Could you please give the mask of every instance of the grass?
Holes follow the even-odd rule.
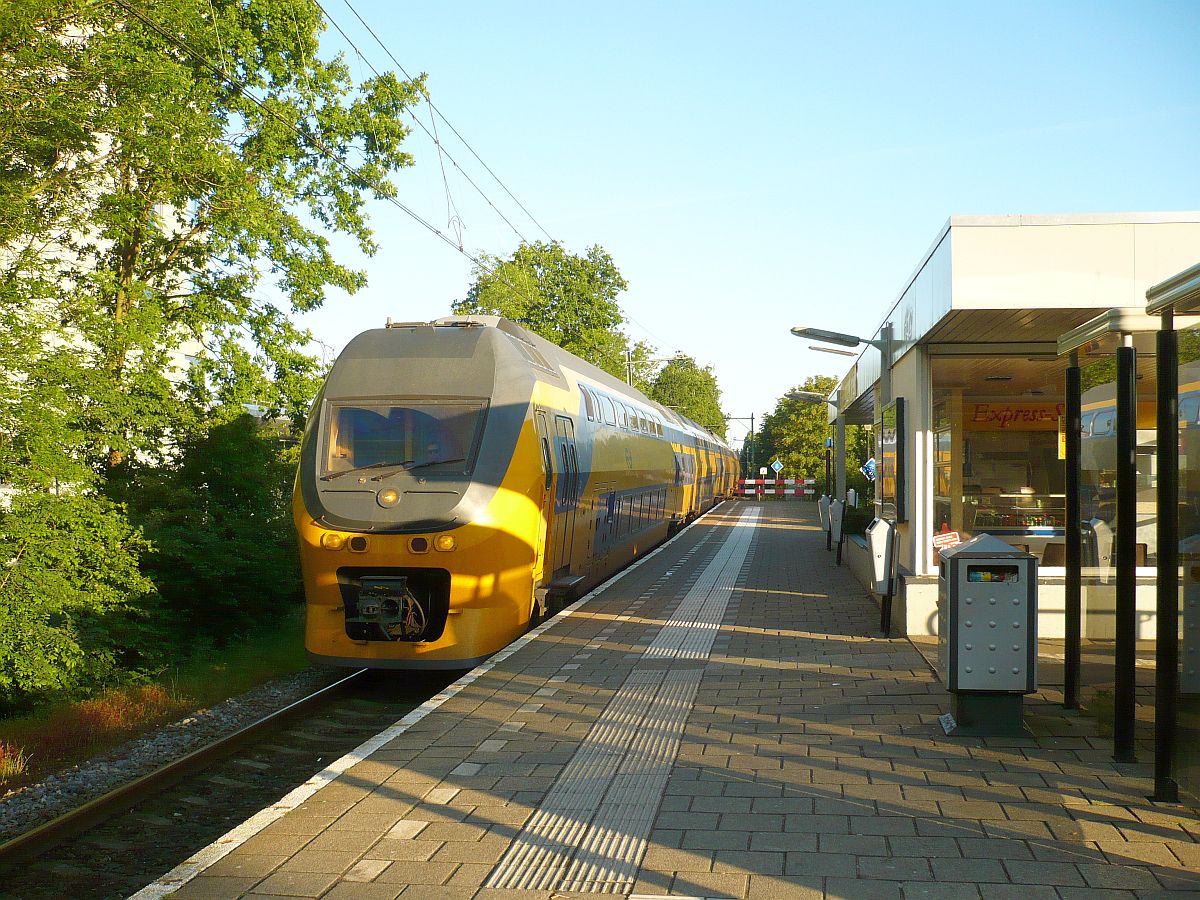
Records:
[[[201,651],[163,672],[154,682],[109,689],[87,700],[55,703],[28,715],[0,722],[0,787],[12,790],[110,749],[162,725],[242,693],[267,680],[305,668],[308,664],[304,653],[302,614],[280,622],[278,627],[249,635],[243,642],[220,651]]]

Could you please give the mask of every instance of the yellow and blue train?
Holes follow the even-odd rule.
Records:
[[[305,430],[293,504],[307,602],[306,647],[313,660],[339,665],[390,668],[466,668],[510,643],[542,615],[553,612],[667,538],[674,530],[733,492],[738,476],[737,456],[715,435],[592,365],[505,319],[482,317],[447,317],[430,323],[393,324],[358,335],[338,357],[319,395]]]

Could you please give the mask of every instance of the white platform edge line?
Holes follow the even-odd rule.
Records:
[[[561,619],[565,619],[681,538],[689,529],[684,529],[651,552],[624,569],[546,622],[514,641],[391,726],[334,762],[271,806],[264,809],[234,828],[152,883],[130,896],[129,900],[158,900],[177,890],[324,787],[442,705],[446,701],[556,624]],[[716,505],[695,520],[693,525],[724,508],[730,501],[726,500]]]

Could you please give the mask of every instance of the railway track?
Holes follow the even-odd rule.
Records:
[[[371,736],[387,727],[450,683],[459,673],[400,673],[360,670],[246,727],[0,846],[0,898],[125,898],[183,860]]]

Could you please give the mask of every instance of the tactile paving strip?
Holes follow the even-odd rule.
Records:
[[[491,872],[484,886],[491,888],[619,893],[632,886],[703,672],[699,670],[635,669],[614,695],[534,815]],[[759,509],[747,511],[642,657],[646,660],[707,658],[751,545]]]
[[[677,752],[683,731],[703,674],[700,670],[666,672],[651,712],[639,730],[637,741],[625,758],[588,829],[581,838],[572,863],[560,887],[564,891],[621,892],[632,884]]]
[[[708,656],[753,537],[755,525],[760,512],[756,507],[744,513],[734,528],[734,534],[726,541],[648,648],[645,653],[646,659],[702,659]]]

